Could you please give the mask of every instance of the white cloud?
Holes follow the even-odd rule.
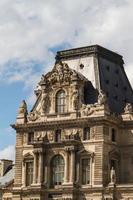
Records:
[[[6,147],[2,150],[0,150],[0,159],[5,159],[14,160],[15,158],[15,146],[14,145],[10,145]]]
[[[6,80],[6,82],[11,83],[17,81],[21,81],[25,83],[25,88],[31,90],[35,85],[40,77],[41,73],[45,72],[49,65],[54,64],[54,56],[51,49],[66,44],[66,46],[75,47],[99,43],[104,46],[120,53],[125,57],[127,72],[130,72],[133,62],[132,52],[133,46],[133,25],[132,21],[133,17],[133,11],[132,13],[133,4],[133,0],[107,0],[109,1],[101,0],[100,2],[97,0],[66,0],[36,0],[1,0],[0,4],[0,77],[1,81]],[[32,63],[39,63],[43,66],[36,70],[38,67]],[[132,77],[130,75],[130,79],[133,83]],[[12,62],[12,65],[8,64]],[[29,101],[33,98],[29,98]]]

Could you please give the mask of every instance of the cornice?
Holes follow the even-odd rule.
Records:
[[[123,63],[124,65],[124,62],[121,55],[118,54],[103,47],[98,45],[91,45],[93,46],[89,46],[77,48],[71,49],[60,51],[57,52],[56,57],[56,61],[62,60],[66,60],[71,58],[91,55],[92,54],[97,54],[102,57],[106,57],[105,58],[110,60],[116,63],[118,63],[122,65]]]
[[[81,127],[86,125],[86,124],[91,126],[104,124],[106,125],[110,125],[110,123],[115,125],[122,126],[122,120],[117,117],[111,116],[99,116],[101,117],[97,117],[87,118],[89,117],[83,118],[68,119],[64,120],[49,121],[35,122],[31,123],[17,124],[12,124],[11,126],[17,131],[23,132],[26,131],[30,131],[34,130],[38,131],[43,129],[44,130],[53,129],[64,128],[68,128]]]

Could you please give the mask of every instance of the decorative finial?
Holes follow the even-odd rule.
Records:
[[[27,116],[28,112],[27,109],[27,105],[24,99],[22,102],[23,103],[21,103],[18,111],[17,120],[16,122],[21,124],[22,123],[28,122],[27,121]]]

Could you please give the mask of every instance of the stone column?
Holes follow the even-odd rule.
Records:
[[[33,184],[36,184],[37,182],[37,152],[34,152],[34,163],[33,176]]]
[[[39,151],[39,166],[38,171],[39,169],[38,174],[38,183],[41,184],[42,183],[43,173],[43,152],[41,151]]]
[[[70,173],[70,183],[74,183],[75,181],[75,153],[74,149],[75,148],[71,149],[71,156],[70,167],[71,165],[70,170],[71,170]]]
[[[24,188],[26,185],[26,164],[23,160],[23,166],[22,170],[23,168],[22,179],[22,184]]]
[[[66,152],[65,163],[64,176],[64,183],[66,183],[69,181],[68,177],[69,179],[68,174],[68,169],[69,171],[68,166],[68,152],[66,148]]]

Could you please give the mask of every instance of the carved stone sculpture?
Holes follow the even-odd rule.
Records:
[[[73,96],[72,100],[73,98],[73,109],[76,110],[78,109],[79,105],[79,97],[78,90],[75,90],[72,96]]]
[[[46,113],[47,112],[50,105],[50,100],[48,94],[46,92],[42,92],[41,103],[41,105],[42,113]]]
[[[107,97],[105,93],[101,90],[100,91],[98,97],[98,104],[100,105],[108,103],[107,102]]]
[[[25,101],[26,100],[23,100],[20,106],[18,111],[18,115],[21,114],[27,114],[27,105]]]
[[[125,113],[133,113],[133,107],[131,103],[127,103],[124,109]]]
[[[92,110],[90,105],[88,105],[82,104],[81,113],[82,116],[87,116],[93,113],[93,110]]]
[[[34,112],[30,112],[28,116],[28,120],[31,121],[37,121],[35,120],[39,119],[40,115],[40,113],[36,111],[32,111]]]
[[[116,174],[114,168],[112,166],[110,173],[110,177],[111,183],[115,184],[116,182]]]
[[[16,122],[19,124],[20,122],[20,124],[23,123],[27,122],[27,116],[28,112],[27,109],[27,105],[25,101],[23,100],[19,108]]]

